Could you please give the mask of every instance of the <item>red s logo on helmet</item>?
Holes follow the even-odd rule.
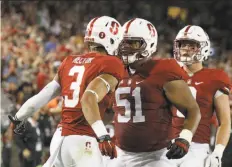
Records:
[[[117,28],[119,28],[119,24],[117,22],[113,21],[111,23],[110,32],[115,35],[118,34],[119,29]]]
[[[151,34],[151,36],[155,36],[155,30],[153,25],[149,23],[147,25],[149,30]]]

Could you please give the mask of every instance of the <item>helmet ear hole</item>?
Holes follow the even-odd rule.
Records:
[[[154,45],[154,44],[153,42],[150,46],[151,49]]]
[[[114,44],[114,40],[111,38],[110,39],[110,43],[113,44]]]

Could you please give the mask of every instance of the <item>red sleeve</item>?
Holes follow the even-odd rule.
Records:
[[[187,73],[185,72],[177,62],[175,59],[169,59],[164,61],[167,61],[161,66],[164,66],[163,74],[163,78],[164,78],[166,82],[168,82],[176,80],[183,80],[187,81],[188,77]]]
[[[118,81],[122,80],[124,73],[124,66],[121,60],[116,57],[110,56],[105,56],[107,57],[102,60],[101,66],[99,70],[99,74],[101,74],[106,73],[111,75],[118,79]]]
[[[58,69],[57,73],[58,73],[59,78],[62,76],[62,74],[61,76],[62,70],[64,67],[68,58],[67,56],[62,62]]]
[[[216,82],[217,84],[216,89],[219,90],[224,93],[228,95],[230,94],[230,91],[232,87],[231,82],[227,74],[222,70],[220,70],[215,77],[217,79]]]

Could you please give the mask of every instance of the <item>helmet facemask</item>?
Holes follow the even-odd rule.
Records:
[[[147,45],[144,39],[143,38],[133,37],[125,37],[121,42],[119,46],[118,53],[118,54],[122,59],[125,65],[128,65],[134,63],[134,62],[142,59],[149,56],[148,52],[144,49],[146,49]]]
[[[202,54],[204,51],[204,47],[205,49],[207,45],[208,45],[206,41],[205,42],[201,42],[189,39],[179,39],[174,41],[174,56],[176,60],[185,64],[186,65],[190,65],[196,63],[201,62],[207,59],[207,56],[205,56]],[[207,50],[204,52],[208,52],[208,50]]]

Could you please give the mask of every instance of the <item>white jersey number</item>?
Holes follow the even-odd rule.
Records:
[[[129,87],[121,87],[123,88],[118,88],[115,93],[116,100],[117,106],[121,106],[125,107],[125,113],[124,115],[118,114],[118,122],[121,123],[128,123],[131,118],[131,106],[130,102],[126,99],[120,99],[120,95],[125,94],[129,94],[131,90],[131,88]],[[132,119],[134,123],[141,122],[145,122],[145,116],[142,115],[142,109],[141,96],[140,91],[141,93],[141,89],[140,87],[136,87],[132,92],[132,95],[135,99],[135,114]]]
[[[71,83],[70,90],[74,90],[72,96],[72,97],[70,100],[67,95],[64,98],[64,103],[65,107],[69,107],[71,108],[75,107],[78,103],[79,101],[80,87],[82,80],[84,74],[85,68],[84,66],[75,66],[71,68],[68,75],[70,76],[74,76],[75,73],[78,73],[76,80],[76,81]]]

